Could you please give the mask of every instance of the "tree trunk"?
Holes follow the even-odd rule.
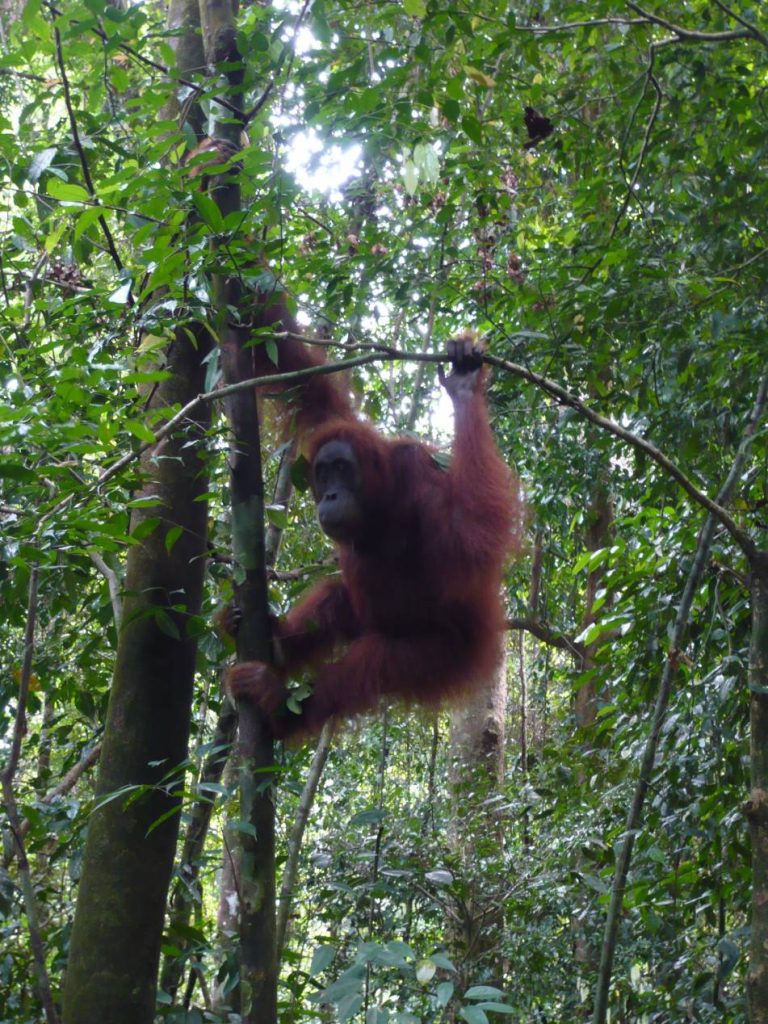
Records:
[[[146,455],[141,462],[145,480],[140,496],[153,497],[157,503],[135,513],[132,527],[159,515],[161,523],[128,552],[126,598],[100,763],[97,798],[127,789],[125,795],[114,798],[94,811],[89,827],[64,992],[64,1021],[70,1024],[150,1024],[154,1017],[156,980],[166,897],[174,859],[182,778],[178,772],[186,757],[197,644],[188,632],[189,619],[200,612],[206,544],[207,505],[199,499],[208,489],[200,441],[210,419],[208,406],[201,408],[187,426]],[[171,376],[157,387],[148,406],[153,409],[186,403],[204,388],[208,341],[201,331],[195,346],[183,331],[169,347],[167,366]],[[170,531],[179,526],[183,531],[172,544]]]
[[[189,943],[185,935],[194,907],[202,902],[199,879],[205,844],[214,807],[211,791],[207,788],[191,809],[178,868],[178,874],[171,900],[168,931],[169,937],[176,946],[186,950]],[[220,783],[231,745],[236,734],[237,716],[231,702],[227,701],[222,708],[211,743],[212,751],[204,762],[198,781],[203,786]],[[185,959],[179,952],[166,957],[160,987],[174,1000],[183,975]]]
[[[768,553],[762,551],[752,561],[752,636],[749,665],[751,748],[751,789],[746,811],[750,829],[752,853],[752,908],[750,962],[747,983],[750,1024],[768,1024]]]
[[[505,654],[494,677],[487,686],[476,691],[471,698],[452,713],[450,742],[451,784],[454,805],[450,839],[466,870],[467,893],[462,912],[461,926],[454,929],[451,939],[459,961],[458,967],[462,983],[468,984],[470,979],[500,985],[504,972],[504,964],[499,953],[503,921],[503,907],[493,899],[494,887],[486,876],[479,877],[477,864],[490,865],[499,856],[503,842],[503,830],[497,816],[497,809],[489,800],[499,790],[504,774],[505,748],[505,721],[507,688]]]
[[[608,467],[604,464],[600,471],[588,512],[589,517],[585,534],[585,545],[588,551],[595,552],[607,546],[613,533],[613,507],[609,487]],[[574,712],[578,728],[589,732],[595,724],[598,704],[598,693],[595,662],[595,654],[599,645],[605,641],[603,637],[598,642],[585,646],[582,657],[581,670],[586,678],[576,692]],[[594,607],[599,588],[605,572],[604,567],[600,566],[589,571],[585,593],[584,612],[581,625],[582,631],[597,620]]]

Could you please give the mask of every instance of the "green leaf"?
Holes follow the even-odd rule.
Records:
[[[30,182],[36,183],[44,171],[47,170],[58,151],[56,147],[48,147],[35,154],[31,162],[27,176]]]
[[[74,183],[64,182],[57,178],[51,178],[47,186],[46,190],[49,195],[63,202],[76,202],[80,203],[90,201],[90,196],[86,189],[82,186]]]
[[[492,986],[479,985],[470,987],[464,994],[464,998],[475,1000],[485,1000],[504,997],[504,992],[496,987]]]
[[[417,189],[419,178],[419,169],[411,159],[407,158],[404,162],[402,172],[403,180],[406,192],[411,196],[415,195]]]
[[[36,479],[36,474],[27,467],[17,463],[11,463],[0,458],[0,478],[4,478],[9,479],[28,482]]]
[[[464,1007],[459,1011],[459,1017],[469,1024],[488,1024],[488,1019],[483,1010],[476,1006]]]
[[[99,220],[103,212],[97,207],[89,207],[80,214],[75,223],[73,234],[73,238],[76,242],[82,235],[86,231]]]
[[[369,88],[362,91],[356,98],[355,107],[359,113],[370,113],[382,103],[382,99],[381,90],[377,88]]]
[[[312,977],[316,977],[327,969],[332,963],[337,951],[336,946],[326,944],[316,946],[313,954],[309,972]]]
[[[414,163],[419,172],[418,176],[431,184],[436,184],[439,179],[440,171],[440,164],[437,152],[431,143],[419,143],[414,147],[413,156]]]
[[[64,233],[68,226],[66,221],[62,220],[55,227],[52,232],[49,233],[45,241],[45,248],[47,253],[50,254],[57,248]]]
[[[178,525],[172,527],[167,531],[164,542],[166,551],[170,553],[179,537],[183,534],[184,528]]]
[[[125,426],[128,431],[142,443],[152,443],[155,439],[155,435],[141,420],[129,419],[125,421]]]
[[[282,530],[286,528],[288,524],[288,515],[285,506],[279,505],[271,505],[265,507],[266,516],[270,524]]]
[[[163,609],[154,609],[154,619],[159,631],[175,640],[181,640],[181,635],[178,626],[168,613]]]
[[[485,88],[490,89],[495,87],[496,83],[494,79],[472,65],[465,64],[463,69],[468,77],[478,84]]]
[[[427,5],[425,0],[403,0],[403,8],[407,14],[413,17],[420,18],[424,18],[427,13]]]
[[[375,807],[356,813],[349,821],[349,826],[355,826],[363,824],[379,824],[388,814],[380,808]]]
[[[130,538],[135,541],[140,541],[144,539],[152,533],[158,528],[162,520],[158,517],[149,517],[139,521],[131,531]]]
[[[447,1006],[451,999],[455,990],[455,986],[452,982],[446,981],[439,984],[436,989],[435,994],[439,1008],[444,1008]]]
[[[447,98],[442,101],[441,106],[442,111],[447,120],[453,124],[454,124],[459,120],[461,109],[459,102],[456,100],[451,98]]]
[[[193,192],[192,199],[195,207],[204,223],[216,233],[220,233],[224,231],[223,219],[219,208],[212,198],[206,193],[202,192]]]
[[[108,296],[108,301],[113,304],[122,306],[127,304],[131,295],[132,283],[129,281],[122,285]]]
[[[292,484],[300,493],[304,493],[309,490],[310,484],[310,466],[306,457],[300,454],[293,463],[290,474]]]
[[[416,965],[415,970],[415,974],[417,982],[422,985],[426,985],[430,983],[437,971],[437,967],[433,960],[428,958],[419,961]]]
[[[483,128],[479,121],[472,115],[465,115],[461,121],[461,128],[472,141],[478,144],[483,144]]]

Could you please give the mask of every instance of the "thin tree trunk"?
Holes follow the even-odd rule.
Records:
[[[240,928],[240,1008],[243,1024],[272,1024],[277,1018],[277,965],[275,953],[275,816],[273,798],[274,744],[269,726],[251,701],[238,701],[239,725],[237,754],[240,767]],[[255,393],[249,389],[229,395],[226,405],[232,436],[230,455],[230,481],[234,561],[240,578],[236,586],[236,600],[243,617],[237,636],[238,661],[271,661],[271,646],[265,558],[264,501],[259,417]],[[202,0],[200,8],[205,52],[209,65],[222,68],[229,84],[228,99],[231,108],[242,109],[242,61],[237,50],[234,4],[218,0]],[[228,310],[240,308],[243,298],[240,278],[215,278],[217,331],[221,340],[221,365],[227,385],[245,380],[252,374],[253,352],[246,346],[251,332],[232,325]],[[241,209],[238,184],[231,174],[225,182],[216,185],[214,197],[224,217]],[[216,127],[218,136],[237,146],[241,128],[229,118]]]
[[[47,969],[40,917],[40,909],[25,848],[21,820],[15,795],[14,784],[20,761],[23,738],[26,732],[27,708],[32,672],[37,615],[39,568],[35,565],[31,568],[28,592],[27,616],[24,640],[24,652],[19,681],[19,689],[13,733],[7,760],[0,775],[3,799],[12,840],[13,852],[17,860],[20,885],[27,921],[36,989],[44,1009],[47,1024],[59,1024]]]
[[[527,786],[528,781],[529,767],[528,700],[527,675],[525,661],[525,633],[520,630],[518,644],[518,660],[520,691],[520,767],[523,786]],[[522,815],[522,841],[525,848],[530,847],[530,818],[527,797]]]
[[[753,844],[753,900],[752,945],[748,989],[752,1011],[750,1024],[766,1024],[768,1020],[768,956],[765,945],[755,941],[755,935],[762,930],[764,939],[768,934],[768,907],[762,902],[768,881],[768,821],[765,810],[768,787],[768,756],[765,741],[768,734],[768,675],[766,654],[768,650],[768,553],[747,551],[753,573],[753,632],[750,656],[750,684],[752,703],[752,792],[748,815],[753,801],[758,811],[756,824],[750,816]],[[689,621],[690,613],[698,584],[705,569],[718,518],[711,512],[700,534],[696,551],[679,605],[671,638],[669,652],[662,675],[637,783],[617,861],[602,945],[592,1024],[606,1024],[610,986],[623,899],[634,843],[641,821],[643,806],[649,788],[667,705]],[[768,375],[761,381],[754,407],[729,474],[715,501],[721,507],[727,502],[743,471],[757,424],[762,416],[768,396]]]
[[[277,924],[277,958],[279,963],[281,958],[286,940],[289,918],[298,870],[299,857],[304,834],[310,813],[331,747],[333,735],[333,727],[327,722],[320,735],[301,795],[295,821],[287,842],[288,852],[282,878],[279,898]]]
[[[451,714],[450,755],[450,778],[453,806],[450,841],[465,868],[467,892],[464,900],[465,910],[460,926],[451,937],[461,962],[458,966],[461,983],[469,983],[469,978],[479,978],[493,984],[501,982],[505,970],[500,948],[500,940],[503,927],[503,907],[495,904],[488,895],[489,888],[478,874],[477,864],[490,864],[500,854],[503,844],[503,831],[494,809],[489,809],[488,799],[498,791],[504,776],[507,684],[507,657],[504,649],[493,679],[473,693],[469,700]]]
[[[609,545],[613,531],[613,508],[609,488],[609,475],[608,468],[606,464],[601,467],[588,512],[589,518],[585,535],[585,548],[592,553]],[[594,643],[584,647],[581,658],[581,672],[587,676],[575,695],[575,719],[578,727],[589,732],[595,724],[598,702],[598,692],[595,665],[595,654],[598,647],[606,640],[602,637]],[[605,571],[601,565],[589,572],[585,593],[584,610],[581,626],[583,631],[597,620],[594,607],[598,590]]]
[[[750,830],[752,853],[752,901],[750,963],[747,979],[747,988],[750,1024],[768,1024],[768,552],[762,552],[752,562],[751,588],[752,600],[752,633],[749,662],[751,775],[749,800],[745,808]]]
[[[176,944],[184,948],[187,943],[182,934],[189,922],[193,907],[201,901],[198,888],[201,860],[214,806],[212,785],[220,782],[237,727],[237,714],[230,701],[225,701],[219,716],[212,741],[212,749],[201,769],[198,783],[204,790],[192,809],[186,832],[170,909],[169,934]],[[181,980],[184,961],[180,955],[174,954],[166,959],[161,984],[162,990],[174,999]]]
[[[183,427],[148,451],[141,460],[144,483],[141,493],[154,499],[156,506],[134,512],[132,527],[158,515],[162,522],[128,554],[125,599],[96,790],[98,798],[123,790],[134,799],[113,798],[95,810],[88,831],[63,996],[64,1024],[149,1024],[154,1019],[156,986],[164,912],[177,838],[182,781],[171,777],[187,756],[196,650],[195,640],[187,634],[187,622],[200,611],[207,540],[207,475],[201,453],[202,436],[210,424],[210,408],[198,407]],[[194,344],[185,327],[169,346],[165,367],[170,376],[156,386],[148,402],[148,411],[184,405],[203,391],[211,340],[206,330],[197,330]],[[171,0],[167,24],[176,30],[177,65],[182,74],[204,65],[197,4],[194,0]],[[174,543],[165,544],[170,530],[183,530]]]

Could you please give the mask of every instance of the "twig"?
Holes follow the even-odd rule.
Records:
[[[538,36],[552,33],[604,26],[618,26],[622,25],[635,26],[643,26],[648,24],[647,18],[639,18],[608,17],[581,21],[569,22],[557,25],[533,25],[527,26],[515,25],[514,31],[528,32]]]
[[[635,191],[646,155],[650,145],[651,132],[660,112],[663,95],[660,85],[653,72],[653,67],[655,56],[655,51],[652,45],[649,51],[649,62],[646,71],[646,78],[652,85],[656,94],[654,106],[646,125],[640,152],[636,160],[634,172],[628,186],[627,194],[617,215],[610,233],[611,240],[615,237],[618,227],[632,200],[635,196]]]
[[[286,72],[286,78],[288,78],[295,58],[295,51],[294,47],[297,35],[313,0],[305,0],[295,22],[290,42],[286,44],[275,72],[256,104],[248,112],[243,115],[243,127],[247,126],[264,106],[272,93],[276,84],[278,77],[282,72],[285,55],[290,45],[290,57],[287,63]]]
[[[122,619],[121,585],[117,575],[107,564],[103,558],[98,552],[92,551],[89,558],[104,577],[107,582],[116,630],[120,630]]]
[[[59,781],[56,785],[46,792],[43,796],[38,798],[38,802],[47,804],[52,802],[58,797],[63,795],[71,790],[82,775],[98,761],[101,751],[101,744],[97,744],[90,749],[87,754],[78,761]],[[25,838],[31,827],[31,820],[25,819],[21,822],[20,835]]]
[[[29,278],[25,284],[23,306],[25,313],[21,327],[22,331],[26,330],[29,326],[32,314],[32,307],[34,296],[34,286],[36,282],[40,277],[48,261],[49,257],[47,252],[43,251],[36,263]]]
[[[765,46],[768,47],[768,37],[747,20],[727,6],[722,0],[714,0],[715,4],[727,15],[746,28],[751,35]]]
[[[19,679],[19,691],[12,742],[8,760],[1,774],[2,781],[12,783],[18,767],[22,740],[26,730],[26,711],[28,699],[34,650],[34,637],[37,614],[38,581],[39,571],[37,566],[33,565],[31,569],[28,592],[27,614],[24,638],[24,650]]]

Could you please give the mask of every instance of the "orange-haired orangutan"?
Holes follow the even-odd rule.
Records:
[[[320,582],[275,628],[275,665],[247,661],[232,667],[227,687],[235,698],[252,700],[267,717],[277,738],[317,732],[330,717],[358,714],[374,707],[381,695],[434,705],[472,689],[490,678],[499,657],[504,616],[500,593],[503,565],[518,532],[521,509],[515,480],[497,451],[489,424],[484,392],[485,370],[471,334],[450,341],[447,356],[453,372],[439,375],[455,409],[455,436],[450,467],[441,467],[430,447],[407,438],[386,438],[356,415],[340,382],[332,376],[312,376],[297,400],[297,424],[304,438],[311,467],[311,484],[321,528],[338,546],[341,577]],[[292,333],[296,326],[283,320],[287,336],[279,342],[279,372],[319,365],[323,358]],[[313,667],[312,692],[297,715],[285,706],[286,679],[301,666]],[[257,372],[271,372],[262,345],[253,349]],[[274,309],[262,322],[276,320]]]

